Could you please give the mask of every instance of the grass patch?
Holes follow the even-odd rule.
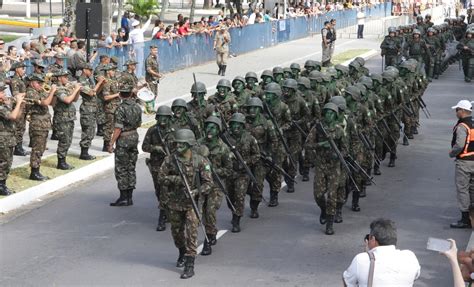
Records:
[[[5,42],[6,43],[11,42],[23,36],[13,35],[6,35],[0,34],[0,38],[4,40]]]
[[[60,170],[56,168],[57,163],[57,159],[56,155],[52,155],[42,160],[42,162],[40,170],[43,175],[47,176],[51,179],[61,176],[82,167],[94,162],[102,159],[107,156],[97,156],[95,160],[88,161],[80,160],[78,155],[72,154],[67,156],[67,163],[75,167],[74,169],[70,170]],[[22,191],[37,185],[41,184],[43,182],[37,181],[29,180],[30,170],[29,164],[12,169],[7,180],[7,186],[11,189],[18,193]],[[5,196],[0,196],[0,199],[4,197]]]
[[[334,65],[342,63],[358,56],[360,56],[360,55],[370,51],[370,49],[351,49],[341,53],[340,53],[334,56],[331,61]]]

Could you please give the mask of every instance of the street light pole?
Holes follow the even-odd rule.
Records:
[[[37,14],[38,28],[40,28],[40,2],[37,0]]]

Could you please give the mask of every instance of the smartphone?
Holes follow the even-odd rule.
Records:
[[[441,239],[429,237],[427,244],[427,249],[430,250],[440,252],[445,252],[451,249],[451,242],[445,239]]]

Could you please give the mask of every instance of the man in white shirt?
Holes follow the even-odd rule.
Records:
[[[363,33],[365,22],[365,16],[366,18],[364,11],[362,7],[357,13],[356,17],[357,19],[358,28],[357,37],[359,39],[363,39]]]
[[[370,263],[369,252],[374,255],[375,263],[373,278],[373,285],[378,287],[391,286],[404,287],[413,286],[414,282],[420,275],[420,265],[414,253],[408,250],[400,250],[396,249],[397,237],[397,233],[394,221],[383,219],[377,219],[370,224],[370,234],[367,235],[366,241],[368,252],[359,253],[352,261],[351,264],[343,274],[343,280],[346,287],[368,287]]]
[[[135,56],[134,60],[138,63],[136,71],[141,75],[144,71],[144,34],[151,22],[152,17],[150,16],[146,23],[140,28],[140,21],[136,20],[137,19],[132,20],[133,30],[129,34],[129,43],[132,45]]]

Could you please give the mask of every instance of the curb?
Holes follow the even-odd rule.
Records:
[[[5,25],[22,27],[33,28],[38,28],[38,24],[36,23],[32,23],[20,21],[10,20],[0,19],[0,25]],[[44,27],[44,25],[40,23],[40,27]]]
[[[85,166],[69,173],[47,181],[38,185],[11,195],[0,200],[0,215],[6,213],[37,200],[41,197],[55,192],[70,185],[74,184],[87,179],[92,175],[97,175],[114,168],[114,157],[111,155],[103,159]],[[379,53],[373,49],[357,57],[362,57],[367,60]],[[176,98],[172,98],[160,104],[170,104],[175,99]],[[139,157],[144,153],[139,144]],[[190,98],[190,94],[182,95],[182,98],[188,99]],[[340,64],[348,65],[354,58]],[[211,91],[215,86],[206,88]],[[155,120],[150,120],[141,124],[154,121]]]

